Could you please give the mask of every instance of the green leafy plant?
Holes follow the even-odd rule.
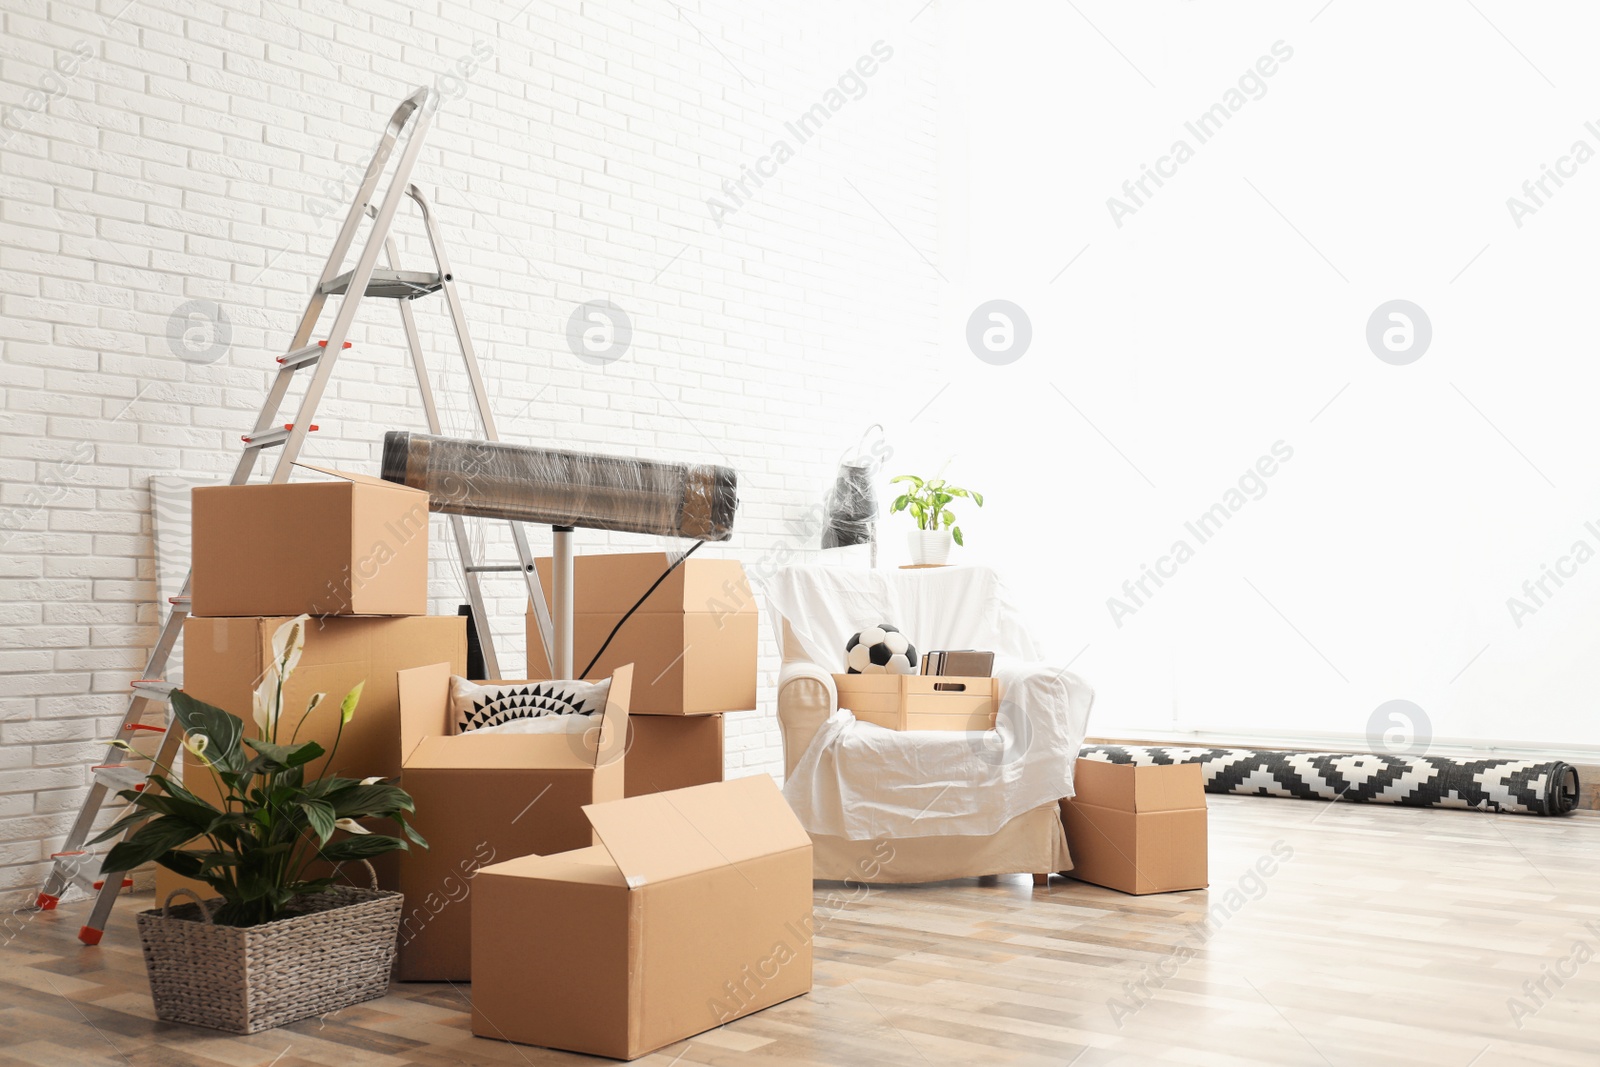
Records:
[[[325,755],[321,770],[331,767],[344,727],[355,713],[364,683],[357,684],[343,699],[332,752],[313,741],[295,743],[300,727],[327,694],[312,695],[286,743],[280,743],[284,689],[301,656],[308,616],[302,615],[281,626],[273,637],[273,663],[254,693],[253,714],[260,737],[246,738],[241,718],[179,692],[171,694],[176,728],[183,729],[186,756],[211,772],[219,802],[215,804],[183,786],[170,769],[155,762],[145,789],[119,792],[132,809],[94,840],[108,840],[137,825],[130,837],[111,848],[101,869],[104,874],[127,871],[150,861],[209,885],[223,900],[214,917],[218,924],[246,927],[294,915],[298,898],[332,885],[334,877],[308,877],[312,863],[360,860],[408,847],[406,839],[369,832],[358,820],[376,818],[392,819],[415,845],[427,845],[404,818],[415,809],[407,792],[384,778],[306,777],[310,763]],[[113,744],[134,756],[150,760],[119,740]]]
[[[981,493],[950,485],[942,479],[925,479],[911,474],[890,478],[891,483],[909,482],[912,487],[892,501],[890,514],[908,510],[920,530],[933,531],[948,527],[956,544],[964,546],[963,533],[956,524],[955,516],[948,506],[956,497],[970,499],[979,507],[983,507],[983,497]]]

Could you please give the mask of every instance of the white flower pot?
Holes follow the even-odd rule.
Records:
[[[908,540],[913,565],[943,565],[947,562],[952,542],[951,534],[946,530],[929,531],[925,530],[916,530],[909,533]]]

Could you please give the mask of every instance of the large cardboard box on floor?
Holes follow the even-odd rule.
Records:
[[[625,795],[630,797],[724,781],[724,716],[719,714],[689,716],[631,716],[629,720],[629,743],[624,765]]]
[[[560,853],[593,845],[593,832],[583,806],[623,798],[624,756],[632,673],[628,665],[613,671],[607,703],[598,723],[578,734],[451,733],[449,703],[450,664],[442,663],[399,672],[401,744],[405,753],[400,785],[412,795],[416,809],[412,823],[430,846],[402,854],[399,885],[405,896],[397,969],[399,980],[464,981],[471,980],[471,913],[479,892],[476,879],[484,865],[525,855]]]
[[[621,663],[634,663],[636,670],[632,714],[691,715],[755,709],[759,612],[741,564],[735,560],[704,559],[688,558],[669,575],[618,632],[588,677],[603,677]],[[574,559],[574,670],[583,670],[622,617],[666,571],[672,560],[666,552],[582,555]],[[537,622],[530,606],[527,619],[529,677],[551,677]],[[550,559],[535,561],[548,605],[552,597]]]
[[[1164,766],[1133,766],[1079,758],[1074,769],[1075,797],[1059,802],[1073,866],[1069,876],[1134,895],[1206,888],[1208,881],[1207,814],[1201,768],[1196,764]]]
[[[812,986],[812,843],[769,776],[756,776],[585,807],[601,845],[559,855],[523,857],[480,869],[473,890],[472,1031],[480,1036],[628,1060],[809,991]]]
[[[296,615],[426,615],[427,609],[429,498],[425,492],[363,475],[306,467],[334,479],[302,483],[196,487],[192,492],[192,615],[204,617]]]
[[[313,693],[324,692],[329,695],[299,730],[298,741],[315,740],[331,753],[337,735],[339,747],[331,766],[319,759],[309,766],[311,775],[337,774],[356,778],[399,775],[402,767],[401,704],[396,672],[422,664],[444,661],[453,672],[466,671],[466,620],[458,616],[375,618],[330,617],[311,620],[306,629],[303,653],[285,691],[284,713],[292,729]],[[184,626],[184,692],[242,718],[246,737],[259,735],[252,716],[252,694],[272,660],[271,638],[290,617],[202,618],[190,616]],[[203,767],[186,765],[183,776],[186,787],[209,799],[216,799],[215,780]],[[384,889],[399,887],[399,855],[390,853],[372,860]],[[158,900],[180,885],[209,896],[209,889],[158,867]],[[340,702],[351,687],[365,682],[355,715],[339,734]],[[365,885],[358,871],[354,881]]]

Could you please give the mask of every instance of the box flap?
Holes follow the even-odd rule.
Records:
[[[1099,760],[1079,759],[1074,768],[1075,801],[1118,810],[1142,813],[1205,808],[1204,780],[1199,764],[1185,764],[1154,766],[1137,766],[1130,764],[1114,764]]]
[[[810,839],[769,775],[759,775],[586,806],[583,810],[631,889],[728,866],[738,869],[741,862],[811,846]]]
[[[530,855],[499,862],[479,868],[478,875],[498,875],[620,887],[626,886],[623,877],[604,848],[599,845],[547,856]]]
[[[758,614],[759,606],[742,565],[738,560],[697,557],[685,560],[662,579],[674,557],[666,552],[623,553],[603,552],[577,556],[574,561],[574,601],[576,614],[621,615],[662,578],[638,610],[641,614],[666,613],[708,613],[720,618],[740,614]],[[553,602],[551,558],[540,557],[535,561],[547,604]]]
[[[347,481],[351,483],[387,489],[427,494],[424,491],[377,477],[323,467],[296,461],[295,467],[324,474],[336,479]]]
[[[613,671],[599,730],[590,729],[583,734],[587,746],[593,750],[593,765],[599,768],[624,759],[627,749],[628,720],[634,668],[631,663],[619,667]]]
[[[402,761],[408,760],[423,738],[448,735],[449,680],[453,669],[448,662],[397,671],[398,683]]]
[[[1141,767],[1134,769],[1134,811],[1144,813],[1199,809],[1205,809],[1203,772],[1199,764]]]
[[[586,779],[592,777],[595,766],[580,734],[555,733],[545,734],[468,733],[460,735],[422,737],[407,755],[404,768],[406,774],[428,770],[453,771],[567,771],[582,773]]]

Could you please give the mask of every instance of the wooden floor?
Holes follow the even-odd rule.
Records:
[[[879,887],[837,909],[826,902],[854,892],[820,883],[815,992],[636,1061],[655,1065],[791,1063],[915,1067],[933,1064],[1133,1065],[1150,1063],[1298,1065],[1594,1065],[1600,1062],[1600,957],[1600,892],[1600,816],[1550,819],[1224,796],[1211,796],[1211,891],[1137,898],[1059,878],[1038,890],[1023,876],[920,887]],[[400,985],[385,999],[253,1037],[239,1038],[155,1022],[131,925],[138,897],[120,911],[101,949],[82,948],[75,939],[82,906],[14,918],[0,964],[0,1066],[77,1064],[134,1067],[399,1067],[403,1065],[599,1063],[593,1059],[473,1038],[464,1009],[470,986]],[[1252,873],[1275,846],[1293,853],[1266,877]]]

